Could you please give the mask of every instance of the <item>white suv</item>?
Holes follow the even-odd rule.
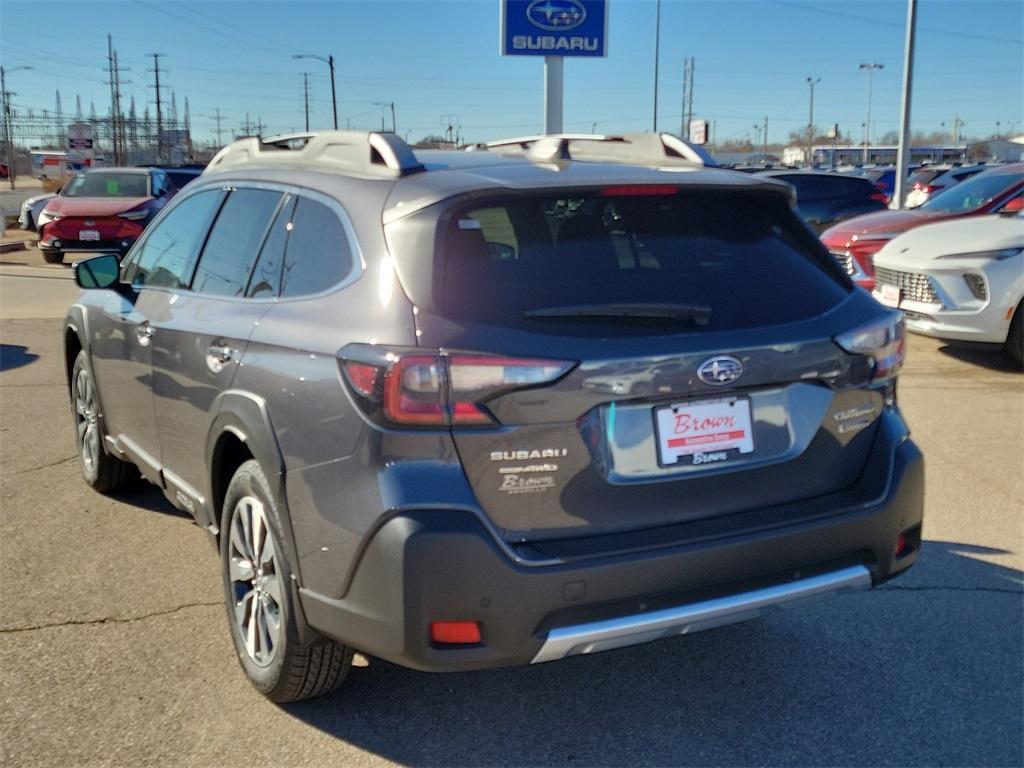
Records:
[[[1015,213],[948,221],[916,228],[890,241],[874,258],[876,284],[873,294],[881,303],[904,310],[908,329],[924,334],[948,339],[1002,344],[1019,365],[1024,355],[1024,308],[1024,213],[1020,213],[1018,197]]]

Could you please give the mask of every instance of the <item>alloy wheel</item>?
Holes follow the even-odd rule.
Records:
[[[283,635],[282,618],[283,580],[280,571],[273,537],[268,527],[265,504],[254,495],[245,495],[236,502],[231,517],[227,557],[228,574],[233,605],[233,614],[238,635],[249,658],[259,666],[269,666],[278,653]]]
[[[78,440],[81,459],[86,472],[90,474],[94,472],[100,457],[100,432],[98,422],[97,403],[95,387],[89,372],[83,368],[78,371],[75,383],[75,409]]]

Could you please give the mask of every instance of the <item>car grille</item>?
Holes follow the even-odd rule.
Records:
[[[840,252],[832,251],[831,254],[845,271],[852,277],[856,271],[854,260],[851,254],[847,252]]]
[[[907,272],[876,266],[875,273],[876,284],[894,286],[900,289],[902,297],[914,301],[936,304],[940,302],[929,277],[922,273]]]

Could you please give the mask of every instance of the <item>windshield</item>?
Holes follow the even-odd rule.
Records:
[[[1021,180],[1022,173],[983,173],[946,189],[921,206],[921,210],[936,212],[958,212],[974,210],[987,204],[1006,190],[1013,184]]]
[[[62,196],[69,197],[145,197],[149,195],[149,174],[141,173],[93,172],[78,173],[63,189]]]

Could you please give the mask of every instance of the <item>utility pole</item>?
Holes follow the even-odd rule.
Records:
[[[688,58],[684,60],[683,82],[682,87],[680,131],[680,136],[686,140],[688,137],[686,131],[686,116],[687,90],[689,75],[689,60]]]
[[[954,146],[958,144],[960,134],[959,130],[961,127],[966,125],[966,123],[960,119],[957,112],[952,124],[952,142]]]
[[[2,109],[3,141],[8,169],[8,178],[11,190],[15,190],[15,181],[16,175],[14,141],[15,141],[10,97],[17,94],[6,89],[6,73],[21,70],[31,70],[32,66],[20,66],[7,69],[0,65],[0,102]]]
[[[160,78],[160,69],[159,58],[166,55],[161,53],[146,54],[153,57],[154,67],[150,71],[154,73],[155,79],[155,92],[156,114],[156,158],[158,163],[163,162],[163,139],[162,135],[163,127],[162,102]]]
[[[660,30],[661,0],[657,0],[656,5],[656,24],[655,35],[654,58],[654,85],[653,108],[653,132],[657,133],[658,129],[658,98],[659,76],[660,42]]]
[[[872,92],[873,74],[876,69],[883,69],[885,65],[878,63],[861,63],[858,67],[862,70],[867,70],[868,74],[867,109],[865,125],[864,142],[862,164],[867,164],[869,160],[869,152],[871,121],[871,114]]]
[[[690,57],[684,64],[684,109],[682,138],[688,141],[690,132],[690,127],[693,115],[693,99],[694,79],[695,61],[694,57]]]
[[[223,147],[221,122],[226,118],[220,114],[219,107],[217,107],[213,118],[216,122],[216,127],[215,131],[217,138],[217,142],[218,148]]]
[[[309,100],[308,73],[304,72],[303,74],[304,82],[304,101],[305,123],[305,130],[309,132]]]
[[[911,115],[914,52],[916,29],[916,0],[908,0],[901,107],[901,115],[894,194],[890,206],[894,209],[902,209],[904,204],[908,165],[910,159]]]
[[[763,154],[764,162],[767,166],[768,146],[768,116],[764,116],[763,133]]]
[[[396,134],[395,105],[393,101],[391,102],[374,102],[373,105],[381,107],[381,132],[385,131],[385,109],[390,109],[391,115],[391,132]]]
[[[120,143],[118,133],[117,111],[118,107],[117,103],[118,99],[113,48],[112,43],[112,36],[108,33],[108,82],[111,93],[110,125],[113,159],[114,165],[121,165],[123,161],[120,156]]]
[[[809,85],[810,91],[808,134],[808,143],[807,164],[813,167],[813,151],[814,129],[813,119],[814,107],[814,91],[815,85],[821,81],[821,78],[806,77],[806,80]]]

